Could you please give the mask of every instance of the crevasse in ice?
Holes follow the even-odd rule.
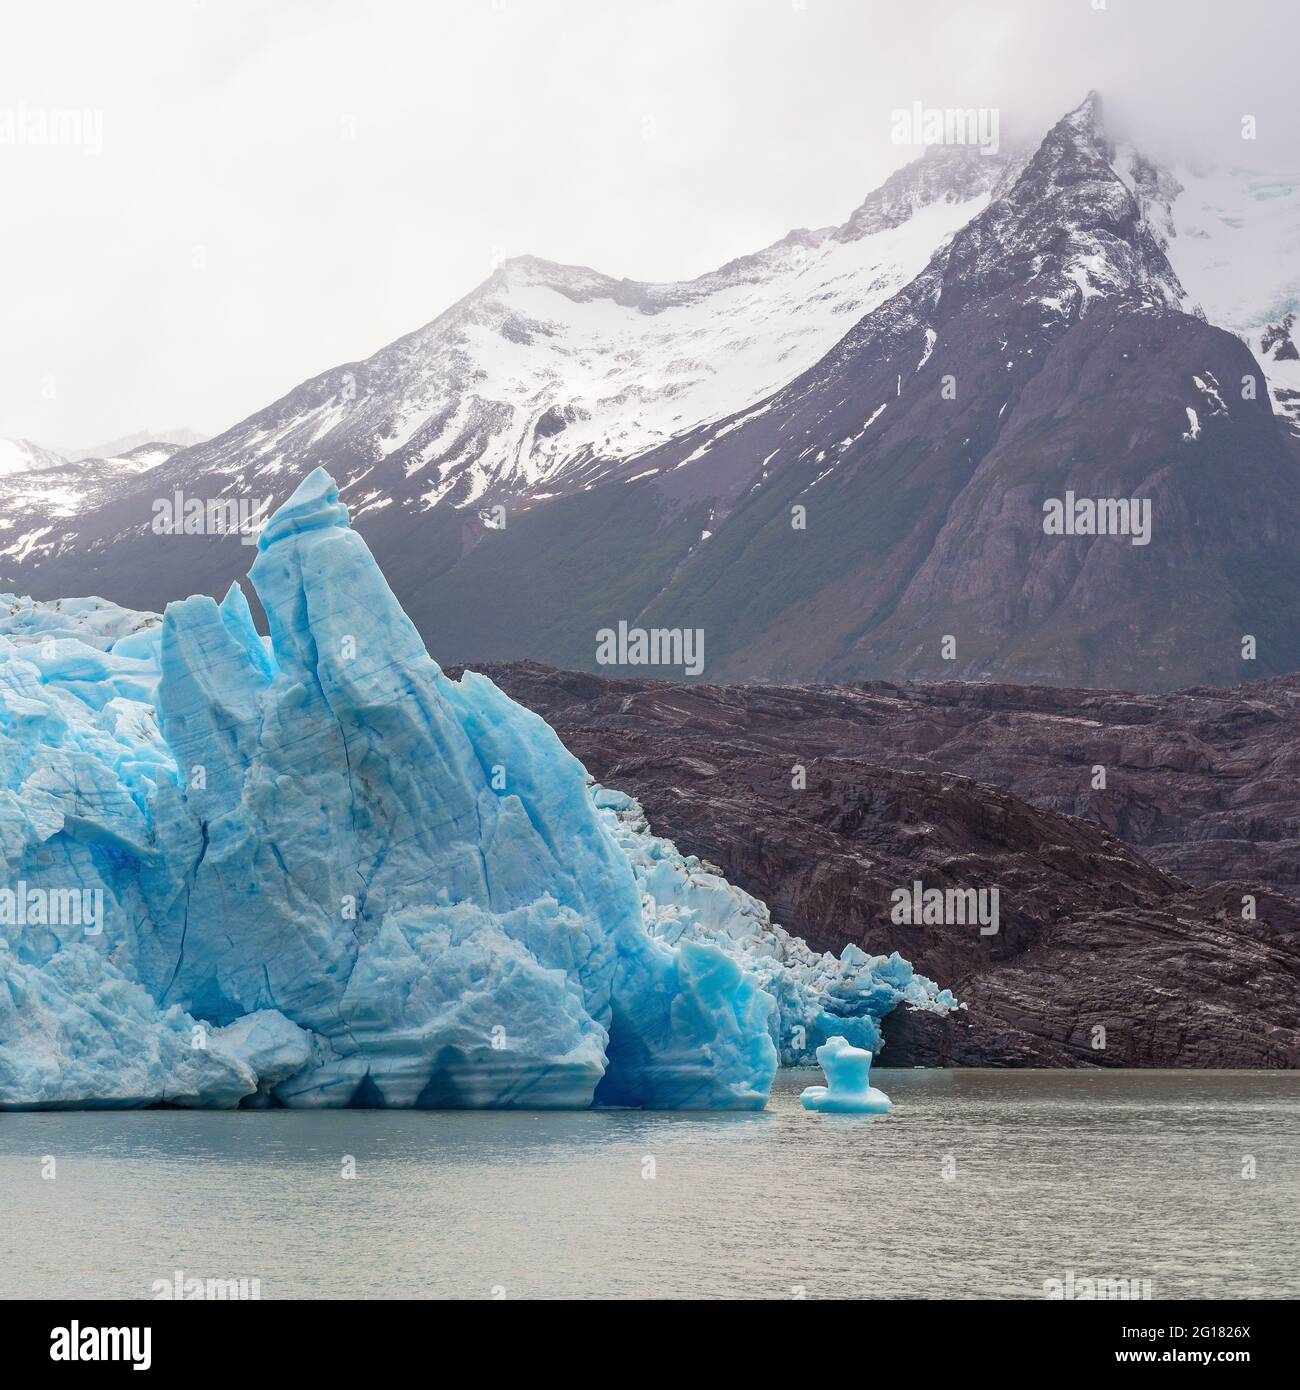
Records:
[[[943,1011],[955,1002],[897,959],[818,957],[771,925],[762,906],[648,833],[633,801],[591,786],[550,727],[477,674],[447,680],[396,602],[325,473],[317,469],[266,525],[250,577],[269,617],[270,640],[258,636],[242,591],[170,605],[162,621],[90,598],[46,605],[0,596],[0,1106],[149,1105],[632,1106],[754,1109],[764,1104],[779,1055],[796,1061],[833,1027],[872,1042],[877,1020],[900,1000]]]

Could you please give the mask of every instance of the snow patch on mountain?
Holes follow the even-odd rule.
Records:
[[[0,558],[19,564],[35,564],[77,542],[76,522],[86,515],[116,499],[126,481],[165,465],[183,446],[178,443],[140,443],[122,454],[106,457],[68,457],[23,440],[0,440]]]
[[[27,472],[63,466],[69,461],[57,454],[25,439],[0,439],[0,477],[8,477]]]
[[[1116,165],[1125,169],[1150,224],[1163,232],[1163,248],[1186,294],[1181,306],[1242,337],[1262,365],[1274,409],[1300,434],[1300,356],[1292,334],[1300,305],[1300,175],[1257,172],[1241,168],[1173,168],[1162,171],[1127,148]]]
[[[967,149],[935,148],[889,178],[840,226],[800,231],[692,281],[661,284],[638,282],[525,256],[504,262],[483,285],[427,325],[361,362],[347,364],[306,383],[262,412],[177,461],[188,477],[200,472],[218,492],[228,485],[256,491],[277,476],[328,461],[341,478],[343,495],[356,501],[362,476],[407,509],[422,510],[445,503],[463,508],[504,497],[529,500],[588,488],[633,456],[756,406],[819,360],[850,328],[919,274],[937,248],[984,208],[1009,162]]]

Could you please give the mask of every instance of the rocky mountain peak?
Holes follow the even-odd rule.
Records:
[[[937,201],[956,202],[990,194],[1017,157],[1017,151],[990,153],[973,144],[949,145],[935,144],[927,147],[922,155],[896,171],[866,197],[842,226],[832,232],[837,240],[850,241],[902,223],[921,209]]]
[[[1094,299],[1127,300],[1158,307],[1181,305],[1186,296],[1165,254],[1163,238],[1148,223],[1131,188],[1113,167],[1114,149],[1105,130],[1100,96],[1092,91],[1080,105],[1056,122],[1007,192],[955,239],[945,267],[945,293],[955,280],[963,283],[963,298],[1017,281],[1023,286],[1023,300],[1037,299],[1048,311],[1071,318],[1083,316]],[[1153,165],[1148,178],[1159,181]]]

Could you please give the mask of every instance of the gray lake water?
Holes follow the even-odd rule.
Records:
[[[782,1072],[767,1112],[745,1115],[620,1112],[109,1112],[0,1115],[0,1297],[153,1297],[155,1281],[185,1277],[259,1279],[262,1298],[407,1297],[1044,1297],[1044,1280],[1096,1278],[1150,1280],[1152,1297],[1296,1297],[1300,1291],[1300,1075],[1293,1073],[895,1071],[876,1069],[872,1078],[896,1103],[889,1118],[806,1114],[797,1095],[817,1074]],[[41,1176],[46,1155],[55,1159],[53,1180]]]

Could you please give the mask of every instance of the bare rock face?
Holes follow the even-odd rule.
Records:
[[[953,989],[969,1007],[946,1019],[898,1010],[885,1025],[889,1065],[1290,1067],[1300,1063],[1300,792],[1300,676],[1241,687],[1151,695],[978,684],[721,687],[618,680],[514,662],[482,668],[516,699],[543,713],[597,778],[639,797],[654,827],[768,903],[775,919],[819,949],[899,950],[921,971]],[[998,890],[997,931],[968,923],[897,921],[896,895],[919,881],[925,889]]]

